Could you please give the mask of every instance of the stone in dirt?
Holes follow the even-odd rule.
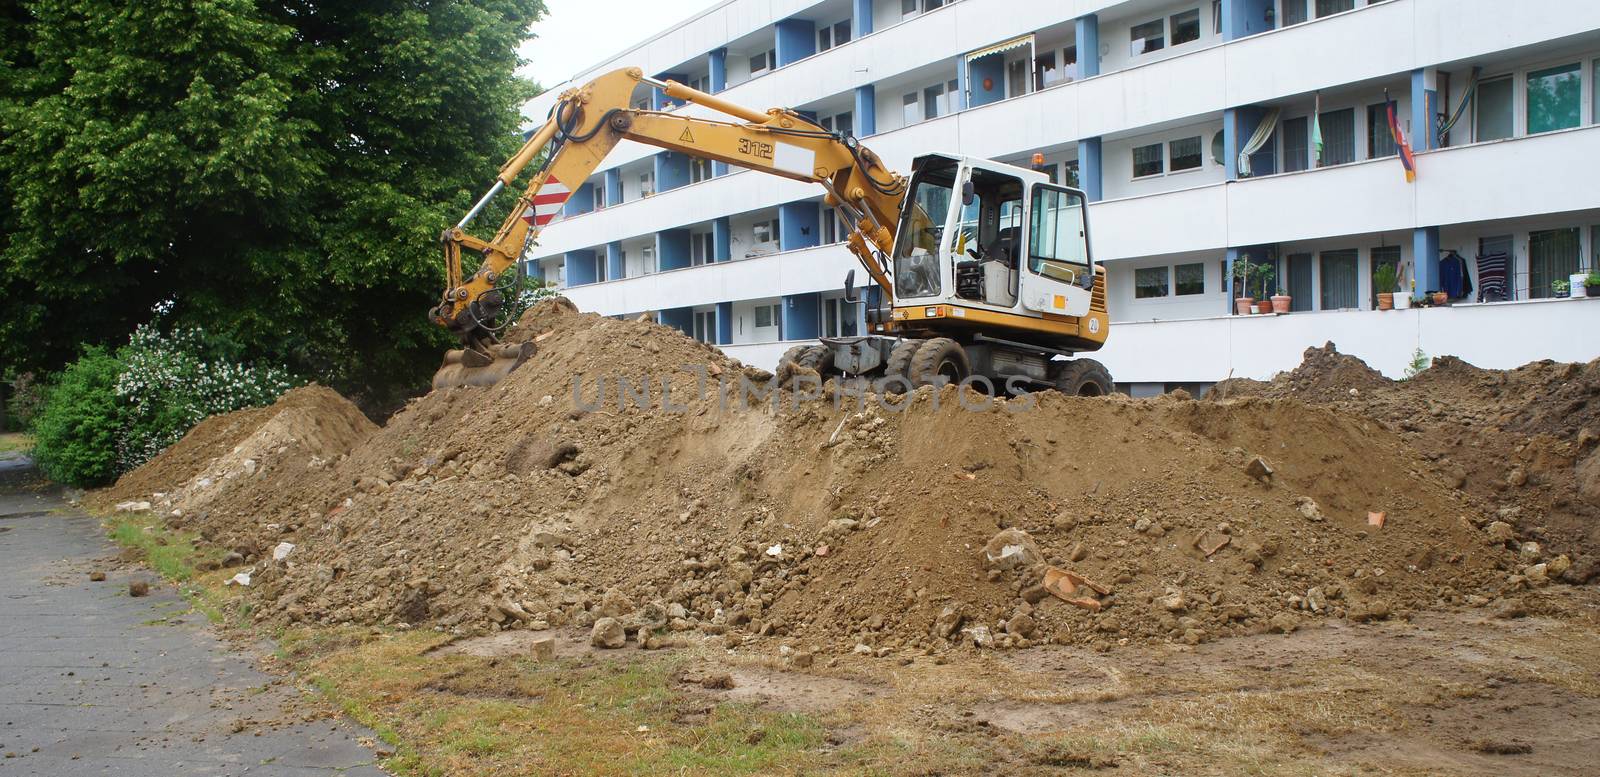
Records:
[[[1296,501],[1296,505],[1297,509],[1302,516],[1307,519],[1314,522],[1320,522],[1324,520],[1324,517],[1315,501],[1310,496],[1299,496]]]
[[[148,595],[149,591],[149,586],[148,582],[141,580],[134,580],[129,582],[128,591],[129,595],[133,597],[142,597]]]
[[[153,507],[149,501],[127,501],[116,504],[115,509],[118,512],[147,512]]]
[[[1246,474],[1251,477],[1261,482],[1265,483],[1269,482],[1274,473],[1274,469],[1268,464],[1264,458],[1257,456],[1250,461],[1246,467]]]
[[[614,617],[603,617],[595,622],[591,631],[590,641],[592,646],[609,649],[622,648],[626,642],[626,634],[622,623]]]
[[[542,662],[547,662],[553,660],[555,656],[556,640],[552,637],[544,637],[534,640],[530,645],[530,652],[531,656],[535,661]]]
[[[1038,546],[1028,533],[1019,529],[1006,529],[997,533],[989,540],[984,549],[984,557],[989,568],[1003,571],[1030,567],[1039,562],[1040,558]]]
[[[1501,521],[1493,521],[1484,529],[1490,541],[1497,543],[1503,543],[1511,541],[1515,538],[1515,531],[1511,524]]]
[[[961,625],[963,618],[959,610],[952,606],[945,606],[939,613],[934,624],[934,632],[937,636],[948,638],[952,636]]]
[[[1299,618],[1289,613],[1279,613],[1271,618],[1269,622],[1269,626],[1272,631],[1276,633],[1288,634],[1296,630],[1300,626]]]
[[[102,571],[94,571],[89,574],[89,580],[93,582],[102,582],[106,580],[106,573]]]
[[[728,690],[734,688],[735,684],[731,674],[727,673],[716,673],[705,676],[700,683],[703,688],[711,690]]]

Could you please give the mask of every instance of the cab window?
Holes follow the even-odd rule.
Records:
[[[1029,268],[1031,272],[1071,283],[1081,271],[1088,269],[1090,261],[1084,215],[1084,203],[1081,194],[1041,185],[1035,187],[1032,197],[1028,244]]]

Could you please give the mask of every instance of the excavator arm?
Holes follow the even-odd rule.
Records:
[[[826,190],[825,202],[839,213],[847,227],[846,244],[890,300],[893,287],[883,258],[891,253],[895,227],[906,193],[906,179],[885,168],[880,158],[853,138],[830,132],[790,109],[775,108],[761,113],[678,83],[645,77],[639,68],[627,68],[602,75],[586,85],[563,92],[548,119],[501,169],[493,186],[457,225],[442,234],[447,276],[446,292],[430,318],[460,336],[465,348],[447,354],[445,366],[435,378],[434,387],[494,383],[531,355],[527,346],[500,346],[492,330],[504,308],[502,283],[527,246],[556,217],[574,187],[583,184],[618,143],[625,139],[821,186]],[[508,187],[542,155],[542,160],[507,219],[490,240],[469,234],[467,226],[495,196]],[[660,90],[668,96],[705,106],[740,121],[699,118],[629,107],[634,91],[640,82]],[[483,258],[470,277],[464,275],[462,251],[473,251]]]

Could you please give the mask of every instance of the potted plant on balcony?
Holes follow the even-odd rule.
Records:
[[[1279,314],[1285,314],[1290,312],[1292,300],[1292,296],[1288,294],[1286,289],[1281,284],[1276,294],[1271,297],[1273,312]]]
[[[1556,279],[1551,282],[1551,290],[1555,298],[1568,298],[1571,287],[1570,281],[1566,279]]]
[[[1592,271],[1586,276],[1583,284],[1588,297],[1595,297],[1600,296],[1600,270]]]
[[[1396,287],[1397,271],[1394,265],[1385,263],[1378,266],[1373,273],[1373,282],[1376,293],[1379,310],[1391,310],[1394,306],[1394,292]]]
[[[1235,300],[1236,306],[1236,315],[1251,315],[1254,299],[1251,295],[1249,283],[1250,279],[1256,275],[1257,268],[1246,255],[1234,265],[1234,286],[1238,293]]]
[[[1258,315],[1275,313],[1270,291],[1274,286],[1276,272],[1273,264],[1263,263],[1256,266],[1255,274],[1254,291],[1259,291],[1259,301],[1255,303]]]

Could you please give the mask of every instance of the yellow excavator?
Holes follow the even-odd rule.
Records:
[[[464,347],[448,352],[433,387],[494,384],[531,357],[532,343],[502,344],[497,337],[522,252],[557,215],[573,188],[585,182],[610,151],[623,139],[821,186],[847,229],[846,242],[879,292],[874,298],[855,287],[853,269],[844,281],[845,300],[856,308],[860,334],[792,347],[783,358],[822,373],[900,382],[906,388],[943,382],[987,381],[989,391],[1052,388],[1074,396],[1110,393],[1112,378],[1100,363],[1077,355],[1103,346],[1109,332],[1104,271],[1090,255],[1084,193],[1052,183],[1043,172],[961,155],[928,154],[915,158],[909,180],[886,168],[880,157],[847,134],[829,131],[796,111],[777,107],[761,113],[678,83],[646,77],[638,67],[612,71],[561,95],[547,120],[500,170],[495,183],[457,225],[442,234],[448,282],[431,320],[458,335]],[[487,241],[466,232],[468,224],[536,159],[540,161],[522,195],[495,236]],[[717,120],[631,107],[640,85],[734,118]],[[463,275],[462,251],[476,252],[483,258],[469,278]]]

